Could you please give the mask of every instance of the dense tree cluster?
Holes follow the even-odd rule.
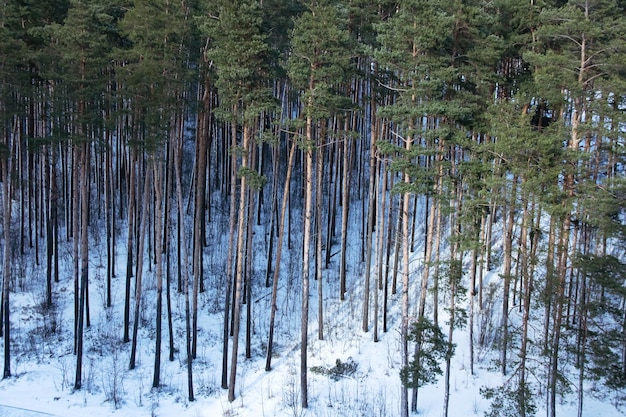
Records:
[[[416,409],[418,388],[437,372],[445,375],[445,416],[449,397],[450,359],[454,353],[454,330],[467,325],[473,371],[476,345],[500,351],[499,372],[510,377],[506,392],[514,399],[516,415],[531,415],[536,409],[529,357],[542,364],[533,381],[541,380],[549,417],[555,417],[559,394],[569,385],[577,390],[581,415],[586,380],[599,380],[613,388],[626,388],[626,293],[624,289],[626,70],[626,4],[619,0],[492,0],[238,0],[59,0],[44,2],[4,0],[0,13],[0,175],[2,210],[2,331],[4,338],[4,377],[11,377],[11,294],[22,289],[20,259],[31,259],[45,270],[45,307],[53,309],[59,281],[71,279],[74,287],[75,389],[81,389],[83,329],[90,324],[89,289],[96,279],[106,283],[106,308],[123,310],[122,341],[132,345],[129,368],[133,370],[147,279],[156,297],[154,387],[160,387],[161,339],[169,333],[169,360],[176,354],[171,301],[179,296],[185,303],[185,339],[178,354],[187,356],[189,400],[194,400],[193,365],[198,345],[199,293],[210,290],[219,296],[223,320],[222,387],[235,399],[240,334],[245,330],[245,357],[251,357],[252,292],[261,286],[271,288],[272,306],[265,368],[270,371],[283,250],[301,261],[294,279],[301,292],[301,404],[307,408],[307,355],[310,288],[317,289],[318,338],[324,338],[323,297],[345,298],[349,291],[362,296],[362,329],[375,339],[388,330],[387,313],[396,290],[402,313],[403,416]],[[106,274],[94,276],[90,267],[92,245],[106,246]],[[325,295],[321,286],[331,265],[337,268],[337,294]],[[115,305],[110,294],[115,276],[125,281],[125,298]],[[210,223],[227,223],[224,236],[208,236]],[[357,255],[350,255],[348,234],[361,236]],[[502,272],[495,286],[486,285],[485,276],[494,269]],[[574,366],[578,381],[566,380],[563,369]],[[423,250],[421,268],[413,267],[417,248]],[[351,209],[364,213],[358,223],[351,222]],[[117,269],[119,252],[125,255],[126,270]],[[296,215],[303,230],[291,230]],[[63,270],[73,271],[73,278],[60,276]],[[255,271],[262,256],[265,270]]]

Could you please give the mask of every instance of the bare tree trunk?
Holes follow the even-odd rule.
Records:
[[[533,288],[533,279],[531,270],[525,268],[523,291],[523,300],[522,335],[521,334],[520,348],[519,381],[520,409],[520,417],[526,417],[526,405],[527,401],[526,396],[526,371],[527,351],[529,340],[528,335],[530,315],[530,310],[531,296]],[[523,261],[529,268],[532,263],[532,256],[534,248],[538,241],[538,233],[530,232],[530,253],[526,247],[522,246],[522,250],[525,258]],[[531,211],[525,210],[522,222],[522,230],[525,231],[529,228],[529,221],[531,229],[534,225],[533,221],[534,211],[534,202]]]
[[[135,162],[135,150],[131,148],[131,152],[128,169],[129,184],[128,211],[127,259],[126,270],[124,309],[123,342],[126,343],[130,341],[129,331],[130,325],[130,315],[131,281],[133,274],[133,264],[135,217],[136,186],[135,183],[136,179]]]
[[[193,273],[194,277],[193,292],[192,329],[192,357],[195,359],[197,355],[198,303],[198,291],[202,285],[203,273],[203,232],[205,229],[205,212],[207,157],[208,131],[208,113],[211,109],[206,107],[210,104],[209,95],[209,88],[205,86],[202,100],[204,104],[203,111],[199,112],[199,122],[198,131],[196,137],[197,141],[196,158],[196,184],[194,218],[193,264]]]
[[[181,265],[183,290],[185,298],[185,335],[186,357],[187,372],[188,394],[189,401],[195,401],[193,386],[193,373],[191,347],[191,319],[190,315],[189,284],[188,259],[187,249],[186,230],[184,226],[184,218],[183,199],[180,166],[178,162],[180,158],[179,155],[181,144],[179,143],[174,145],[175,175],[176,173],[176,187],[178,214],[178,222],[180,226],[181,241],[184,244],[180,245],[182,261],[178,263]]]
[[[107,298],[106,302],[109,309],[112,305],[112,281],[116,274],[115,270],[116,258],[116,246],[115,199],[116,182],[115,180],[113,166],[113,151],[114,147],[112,130],[107,130],[107,141],[110,145],[109,152],[106,152],[105,159],[105,168],[106,178],[104,187],[105,189],[105,213],[107,232]]]
[[[154,217],[155,237],[155,257],[156,265],[155,269],[156,281],[156,322],[155,327],[156,331],[155,338],[155,356],[153,382],[152,386],[157,389],[160,385],[160,380],[162,325],[162,310],[163,264],[162,256],[163,254],[163,223],[162,202],[163,198],[161,184],[162,175],[161,162],[157,162],[156,157],[152,159],[154,183],[155,197],[155,213]]]
[[[85,142],[82,146],[80,161],[80,177],[82,180],[80,183],[80,195],[81,199],[80,212],[81,221],[80,232],[80,258],[81,262],[80,277],[80,286],[79,309],[77,328],[77,362],[74,388],[77,390],[81,389],[82,381],[82,364],[83,342],[83,334],[86,298],[87,288],[89,273],[89,251],[88,233],[89,213],[89,163],[90,159],[89,148],[89,143]]]
[[[74,299],[74,353],[77,354],[78,346],[78,333],[80,293],[79,278],[80,280],[80,261],[79,242],[80,212],[80,206],[79,202],[80,196],[79,180],[80,176],[79,170],[80,164],[78,147],[73,145],[72,149],[73,163],[71,183],[72,183],[72,218],[73,256]]]
[[[369,176],[368,197],[367,222],[365,234],[365,276],[363,292],[363,301],[362,330],[366,333],[369,329],[369,316],[370,282],[372,251],[374,227],[374,222],[376,207],[376,180],[378,176],[376,158],[377,125],[375,117],[375,100],[373,97],[371,101],[372,107],[371,113],[373,118],[371,129],[369,164]],[[377,341],[377,322],[375,322],[374,340]],[[375,298],[375,310],[377,309],[378,298],[377,300],[378,291],[376,289]],[[376,311],[374,316],[378,315]]]
[[[507,218],[506,228],[504,240],[503,279],[503,297],[502,312],[501,335],[502,339],[501,344],[501,371],[503,375],[507,375],[507,361],[509,330],[509,303],[511,276],[512,256],[513,231],[515,220],[515,213],[517,189],[517,175],[513,179],[511,187],[511,197],[509,203],[509,212]]]
[[[245,356],[247,359],[251,358],[252,309],[252,277],[254,260],[253,249],[253,227],[255,199],[257,196],[257,192],[248,186],[248,194],[247,213],[245,237],[245,259],[244,257],[245,269],[244,273],[245,281],[245,295],[246,313]],[[255,171],[256,146],[252,145],[248,148],[250,152],[249,168]]]
[[[315,188],[315,225],[316,229],[315,236],[315,277],[317,284],[318,308],[318,340],[324,340],[323,289],[323,276],[322,272],[323,268],[322,249],[322,218],[323,182],[324,158],[325,128],[320,135],[320,146],[317,147],[316,154],[316,168],[315,179],[316,183]]]
[[[410,194],[406,191],[402,196],[402,209],[401,213],[402,223],[402,230],[400,234],[402,238],[403,268],[402,275],[402,300],[401,304],[402,318],[400,335],[401,339],[402,369],[408,366],[409,362],[408,341],[409,313],[409,290],[410,268],[409,264],[410,260],[409,223]],[[403,385],[401,391],[401,417],[408,417],[409,413],[408,388]],[[412,144],[412,138],[407,136],[406,143],[406,152],[410,152]],[[409,174],[404,172],[404,183],[408,185],[412,182]]]
[[[310,148],[313,141],[313,119],[308,111],[306,122],[306,137],[308,146],[305,152],[305,183],[303,233],[303,251],[302,274],[301,327],[301,343],[300,376],[301,404],[303,408],[308,408],[308,383],[307,379],[308,333],[309,297],[309,285],[310,253],[313,193],[313,149]],[[311,75],[310,84],[310,91],[314,90],[314,79]],[[313,106],[311,94],[308,105],[309,109]]]
[[[165,273],[166,279],[166,297],[167,315],[169,342],[169,361],[174,361],[174,354],[175,350],[172,307],[171,300],[171,261],[170,257],[171,251],[170,238],[171,230],[170,197],[172,190],[174,173],[174,147],[170,141],[166,144],[167,166],[165,172],[164,217],[163,252],[167,258],[165,259],[166,269]]]
[[[134,369],[136,365],[136,354],[137,348],[138,330],[140,319],[140,312],[142,289],[143,265],[145,238],[146,232],[148,225],[148,221],[150,194],[152,187],[152,179],[151,170],[146,169],[145,172],[141,219],[140,220],[140,227],[138,239],[137,261],[136,270],[135,292],[134,309],[134,320],[131,344],[131,351],[129,365],[129,369]]]
[[[3,212],[3,238],[4,242],[3,253],[3,274],[2,297],[2,323],[0,323],[2,327],[2,334],[4,338],[4,359],[3,378],[11,377],[11,368],[10,364],[11,358],[11,342],[10,311],[11,258],[11,235],[10,231],[11,223],[11,215],[12,211],[11,206],[11,183],[10,179],[11,167],[11,161],[10,148],[7,137],[7,155],[0,154],[0,166],[2,169],[1,174],[3,185],[3,202],[2,206]]]
[[[293,163],[296,147],[296,141],[294,140],[291,146],[288,163],[282,200],[279,229],[278,227],[278,239],[272,286],[272,294],[270,318],[268,339],[265,370],[271,371],[271,361],[273,350],[273,338],[275,322],[275,318],[277,309],[277,299],[278,285],[280,273],[280,266],[285,228],[286,209],[287,207],[289,194]]]
[[[280,144],[275,144],[272,148],[272,169],[273,173],[272,180],[272,200],[270,212],[269,238],[267,242],[266,268],[265,273],[265,287],[271,287],[270,278],[272,271],[272,265],[274,249],[274,238],[276,226],[275,223],[279,220],[277,219],[278,189],[278,182],[279,174],[278,176],[280,149]]]
[[[248,192],[247,178],[244,174],[240,180],[240,201],[238,215],[236,267],[235,278],[233,314],[233,338],[228,391],[228,399],[231,403],[235,398],[235,387],[237,367],[241,310],[242,297],[243,287],[245,250],[245,234],[247,222]],[[248,154],[250,135],[250,127],[244,123],[243,142],[242,147],[244,150],[241,157],[241,168],[248,168]]]
[[[221,385],[222,389],[228,389],[228,351],[230,328],[230,312],[231,308],[230,303],[232,295],[233,273],[232,274],[233,263],[234,245],[236,234],[235,230],[237,213],[236,206],[237,196],[236,198],[237,180],[235,172],[237,157],[236,152],[232,152],[231,160],[230,182],[229,234],[228,250],[225,269],[226,291],[224,305],[223,343],[222,360],[222,378]],[[237,125],[235,120],[231,124],[231,148],[234,149],[237,143]]]
[[[472,257],[470,269],[470,278],[469,301],[469,307],[468,330],[469,335],[470,367],[470,374],[474,376],[474,364],[475,360],[474,345],[474,324],[475,308],[476,286],[476,281],[478,265],[478,257],[479,253],[478,244],[480,231],[478,229],[476,232],[477,241],[472,252]],[[480,223],[474,226],[479,228]]]
[[[350,138],[346,135],[343,140],[343,149],[342,176],[343,180],[342,197],[342,223],[341,241],[340,276],[340,300],[345,300],[346,286],[346,274],[347,262],[346,258],[348,226],[348,222],[350,199],[350,153]]]
[[[556,296],[556,304],[554,314],[554,318],[550,356],[550,366],[548,382],[549,402],[549,417],[556,417],[557,382],[559,378],[558,372],[558,366],[561,332],[561,327],[563,319],[564,301],[564,296],[567,272],[567,263],[569,242],[571,221],[571,213],[567,213],[562,223],[560,231],[558,254],[558,284]]]
[[[387,269],[387,265],[385,261],[385,241],[386,243],[385,235],[391,233],[386,222],[387,200],[388,202],[387,183],[388,179],[387,166],[387,162],[383,160],[380,170],[382,177],[380,204],[379,221],[377,240],[378,240],[377,249],[377,261],[379,288],[383,290],[382,320],[383,324],[383,332],[387,332],[388,328],[387,324],[388,290],[389,287]],[[385,266],[385,271],[382,270]]]

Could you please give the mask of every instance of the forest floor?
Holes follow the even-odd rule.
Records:
[[[23,417],[36,416],[11,407],[63,417],[133,416],[224,417],[316,416],[323,417],[390,417],[400,415],[400,290],[389,298],[388,332],[379,331],[379,341],[374,343],[372,325],[367,333],[361,331],[362,293],[350,290],[363,275],[357,255],[358,236],[353,236],[350,245],[350,270],[346,300],[339,302],[336,264],[324,273],[324,340],[318,340],[317,303],[317,281],[311,281],[308,373],[309,387],[309,409],[300,407],[300,288],[294,272],[298,269],[298,258],[286,256],[282,271],[276,323],[275,348],[271,373],[264,370],[271,296],[271,287],[255,286],[252,305],[251,358],[244,359],[245,312],[243,316],[235,401],[231,403],[220,386],[222,352],[222,299],[216,266],[209,264],[206,275],[207,290],[198,298],[200,311],[198,357],[193,363],[195,402],[188,402],[184,331],[184,298],[173,289],[172,305],[177,353],[173,362],[168,361],[166,320],[164,324],[161,388],[152,389],[155,341],[154,328],[154,281],[145,278],[136,370],[128,370],[130,343],[122,343],[124,280],[120,272],[113,282],[113,308],[105,308],[104,252],[96,247],[91,251],[92,274],[90,290],[91,326],[86,329],[82,390],[73,390],[76,357],[73,353],[73,281],[69,272],[61,274],[61,282],[55,285],[55,308],[43,308],[45,274],[41,268],[33,264],[19,266],[19,289],[11,298],[13,354],[11,363],[13,376],[0,382],[0,416]],[[498,373],[493,363],[498,354],[488,344],[482,348],[476,344],[475,373],[470,373],[469,342],[467,327],[454,332],[455,351],[450,381],[450,417],[483,416],[490,410],[490,402],[481,395],[480,388],[502,386],[510,377]],[[624,406],[611,403],[611,394],[588,382],[583,416],[619,417],[624,415]],[[442,417],[444,386],[441,376],[437,383],[420,388],[418,399],[418,415],[425,417]],[[572,390],[561,397],[557,414],[561,417],[576,416],[577,396]],[[418,247],[411,279],[417,283],[422,264]],[[536,399],[537,416],[545,415],[545,395]],[[498,271],[489,271],[484,282],[498,282]],[[493,330],[498,314],[490,314],[491,321],[479,324]],[[538,362],[530,365],[538,376],[544,371],[545,364]],[[124,271],[125,255],[118,252],[118,271]],[[440,312],[440,324],[446,332],[445,312]],[[545,393],[537,377],[536,391]],[[490,302],[493,310],[498,303],[495,297]],[[410,289],[417,295],[417,286]]]

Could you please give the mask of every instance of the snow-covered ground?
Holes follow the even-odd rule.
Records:
[[[242,318],[239,369],[236,386],[236,399],[231,404],[221,386],[222,315],[220,311],[223,302],[217,279],[222,252],[211,254],[212,247],[206,249],[206,292],[200,294],[200,312],[198,358],[193,363],[196,402],[188,402],[184,339],[184,297],[174,290],[172,296],[177,354],[173,362],[168,361],[166,321],[164,325],[161,389],[151,389],[154,355],[154,282],[151,274],[146,274],[136,370],[128,370],[130,344],[121,343],[125,255],[119,252],[112,309],[104,309],[104,249],[95,245],[91,252],[91,327],[86,329],[83,390],[73,391],[75,364],[72,336],[73,310],[73,286],[71,270],[61,274],[62,281],[55,285],[55,309],[47,310],[42,307],[45,274],[42,268],[31,264],[18,266],[20,290],[12,294],[11,305],[13,329],[12,377],[0,381],[0,416],[35,417],[29,410],[51,414],[59,417],[140,416],[212,417],[329,416],[398,416],[400,411],[400,294],[390,295],[389,328],[384,334],[380,325],[379,342],[373,342],[372,325],[366,334],[361,330],[362,296],[355,284],[364,275],[357,255],[360,236],[353,232],[349,248],[350,275],[346,300],[339,302],[336,264],[324,273],[324,340],[317,339],[317,282],[311,284],[311,321],[309,331],[309,368],[331,369],[338,361],[357,364],[355,372],[335,379],[314,370],[309,371],[309,409],[303,410],[300,405],[300,318],[299,257],[285,254],[281,277],[272,372],[264,371],[271,289],[262,286],[263,249],[257,255],[259,285],[254,285],[252,352],[250,360],[243,357],[243,339],[245,332],[245,312]],[[475,375],[470,374],[467,328],[455,331],[456,353],[452,360],[450,417],[483,416],[490,403],[480,395],[480,387],[498,387],[508,380],[494,369],[495,353],[488,348],[477,349]],[[420,388],[418,400],[419,416],[438,417],[443,413],[443,377],[438,383]],[[585,397],[585,417],[616,417],[625,415],[609,401],[594,399],[591,389]],[[564,417],[576,415],[576,392],[562,397],[557,415]],[[415,249],[412,298],[417,300],[421,249]],[[211,228],[211,238],[224,237],[223,225]],[[544,397],[537,397],[538,415],[545,415]],[[497,271],[491,271],[484,280],[497,282]],[[358,210],[352,210],[354,222],[359,217]],[[70,260],[69,247],[63,259]],[[541,373],[542,364],[532,364]]]

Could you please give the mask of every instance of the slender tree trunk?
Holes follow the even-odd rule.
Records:
[[[237,255],[235,278],[233,314],[233,338],[231,360],[231,365],[228,390],[228,400],[231,402],[235,400],[235,387],[237,367],[239,340],[241,310],[243,287],[245,252],[245,234],[247,222],[248,192],[247,178],[244,174],[240,180],[240,201],[238,213],[237,244]],[[241,158],[241,165],[242,169],[248,168],[248,154],[250,135],[250,127],[244,123],[243,142],[242,147],[244,151]]]
[[[46,183],[46,189],[49,190],[46,200],[47,202],[46,219],[46,307],[51,308],[53,304],[52,295],[53,256],[54,254],[54,221],[52,217],[53,213],[53,208],[56,212],[56,202],[53,197],[55,193],[53,182],[53,178],[54,164],[49,161],[49,149],[45,150],[46,165],[50,167],[43,176]]]
[[[280,267],[283,242],[285,231],[285,226],[286,210],[288,201],[293,163],[296,147],[296,142],[294,138],[290,151],[284,189],[283,193],[280,218],[280,223],[278,229],[278,238],[272,286],[271,307],[267,349],[265,371],[271,371],[271,360],[273,352],[273,338],[275,323],[275,318],[277,309],[277,303],[278,285],[280,273]]]
[[[557,221],[556,216],[550,216],[550,222],[546,258],[546,275],[543,299],[545,304],[544,313],[544,324],[543,351],[547,356],[550,343],[550,339],[549,334],[551,313],[553,305],[556,275],[555,270],[554,256],[556,234],[555,230]]]
[[[527,402],[526,395],[526,369],[527,353],[529,340],[528,335],[530,315],[530,307],[533,284],[532,277],[529,269],[524,275],[523,294],[523,303],[522,332],[520,346],[519,382],[519,393],[521,400],[520,417],[526,417],[526,406]],[[522,222],[522,230],[525,231],[529,227],[528,223],[530,220],[530,226],[533,227],[534,204],[530,211],[525,210]],[[531,260],[529,253],[526,248],[522,246],[522,250],[526,258],[524,262],[529,264]],[[530,235],[530,253],[532,255],[533,247],[536,243],[534,240],[534,234]]]
[[[507,375],[507,362],[509,331],[509,301],[511,277],[512,256],[513,234],[515,219],[516,196],[517,190],[517,177],[514,177],[512,183],[511,196],[509,204],[509,211],[507,221],[507,228],[505,232],[504,243],[503,276],[503,294],[502,315],[501,332],[502,336],[501,349],[501,371],[503,375]]]
[[[124,306],[123,343],[130,342],[129,330],[130,326],[131,282],[133,274],[133,258],[135,218],[135,203],[136,199],[135,186],[136,175],[135,166],[135,150],[131,148],[130,160],[128,166],[129,187],[128,210],[127,260],[126,267],[125,295]]]
[[[231,160],[230,183],[230,197],[229,220],[229,235],[228,250],[225,269],[226,289],[224,304],[223,343],[222,360],[222,378],[221,385],[222,389],[228,389],[228,354],[230,327],[230,312],[231,308],[230,303],[232,295],[233,277],[232,269],[233,265],[234,245],[236,234],[235,225],[236,227],[236,217],[237,213],[236,206],[237,196],[236,198],[237,181],[236,176],[234,171],[236,166],[237,157],[235,152],[232,152]],[[235,120],[231,124],[231,148],[235,149],[237,142],[237,125]]]
[[[131,351],[129,363],[129,370],[135,369],[136,363],[136,356],[138,336],[138,331],[140,319],[140,312],[142,291],[143,265],[144,251],[146,231],[148,226],[148,221],[150,196],[150,192],[152,188],[152,177],[150,168],[145,170],[144,186],[142,200],[142,209],[140,221],[140,227],[138,239],[136,274],[135,289],[134,312],[134,320],[131,344]]]
[[[252,322],[252,277],[254,260],[253,249],[253,235],[255,199],[258,193],[250,187],[248,187],[248,197],[246,227],[245,238],[246,236],[245,249],[246,254],[244,259],[245,267],[245,291],[246,315],[245,356],[248,360],[252,357],[251,350]],[[250,169],[255,170],[255,154],[256,146],[252,144],[251,148]]]
[[[80,212],[81,221],[80,232],[80,259],[81,263],[80,276],[80,286],[79,309],[77,328],[77,360],[75,381],[74,388],[77,390],[81,389],[82,381],[83,333],[86,301],[86,297],[89,272],[89,251],[88,233],[89,213],[89,164],[90,160],[89,147],[89,143],[85,142],[82,146],[80,162],[80,174],[81,178],[80,185],[80,195],[81,199]]]
[[[382,177],[382,183],[380,195],[380,204],[378,233],[377,238],[378,242],[377,247],[377,259],[379,288],[382,283],[383,297],[382,313],[383,331],[385,334],[388,329],[387,313],[388,309],[388,274],[382,269],[387,266],[385,259],[385,241],[386,243],[385,235],[391,233],[386,222],[387,214],[386,216],[388,198],[387,187],[388,176],[387,167],[387,163],[384,159],[380,170]]]
[[[401,221],[402,229],[400,234],[402,238],[403,267],[402,276],[401,329],[400,333],[401,341],[402,369],[408,366],[409,362],[408,341],[409,313],[409,297],[410,261],[409,222],[410,194],[406,191],[402,196],[402,209],[401,213],[402,223]],[[408,417],[409,413],[408,388],[403,385],[401,391],[401,417]],[[410,152],[412,144],[412,138],[407,137],[406,142],[406,152]],[[409,185],[411,181],[409,174],[405,172],[404,177],[405,184]]]
[[[549,397],[549,417],[556,417],[556,410],[557,384],[559,377],[559,354],[561,335],[561,327],[563,319],[565,284],[566,286],[568,249],[569,243],[571,220],[571,214],[567,213],[562,223],[560,231],[558,254],[558,280],[552,337],[552,342],[550,348],[550,368],[548,385]]]
[[[3,185],[3,202],[2,206],[3,212],[3,238],[4,242],[2,259],[3,263],[2,307],[2,323],[0,323],[2,327],[2,334],[4,338],[4,357],[3,378],[7,378],[11,377],[11,337],[10,314],[10,304],[11,260],[11,215],[12,211],[11,204],[12,200],[10,175],[11,171],[11,155],[7,153],[6,157],[0,154],[0,166],[2,169],[1,174]],[[7,151],[11,150],[7,143]]]
[[[342,190],[342,218],[341,247],[340,270],[340,300],[345,300],[346,287],[347,251],[348,222],[350,199],[350,169],[351,165],[350,160],[350,140],[346,134],[343,140],[343,144],[342,181],[343,185]]]
[[[267,241],[267,248],[265,276],[265,284],[266,288],[271,286],[270,282],[270,278],[272,271],[272,264],[274,249],[274,238],[276,226],[275,223],[277,221],[278,187],[278,182],[279,174],[278,176],[280,149],[280,144],[275,144],[272,148],[272,170],[273,174],[272,179],[272,202],[270,212],[269,238]]]
[[[479,234],[481,233],[477,228],[476,233],[476,241],[472,253],[472,257],[470,269],[470,279],[469,302],[469,312],[468,325],[470,360],[470,374],[475,376],[474,369],[475,356],[474,347],[474,324],[475,308],[476,286],[476,281],[478,265],[478,259],[479,251],[478,247],[480,240]],[[480,222],[474,226],[478,228],[480,227]]]
[[[322,249],[322,217],[323,183],[322,179],[323,177],[324,163],[325,129],[322,129],[320,135],[320,146],[317,147],[316,154],[315,191],[315,226],[316,230],[315,235],[315,277],[317,284],[318,308],[318,340],[324,340],[323,289],[323,276],[322,272],[323,268]]]
[[[193,266],[194,281],[193,292],[192,333],[192,357],[195,359],[197,355],[198,311],[198,292],[201,286],[201,282],[203,278],[203,232],[205,228],[206,175],[207,167],[207,155],[208,133],[207,119],[210,108],[205,107],[211,102],[208,100],[209,92],[209,88],[205,86],[203,99],[205,110],[199,113],[199,124],[197,137],[196,168],[196,184],[194,218]]]
[[[301,327],[301,343],[300,376],[301,404],[303,408],[308,408],[308,383],[307,379],[308,339],[309,292],[310,251],[313,196],[313,149],[311,149],[314,138],[313,135],[313,121],[309,111],[307,115],[306,124],[306,130],[307,148],[305,151],[305,183],[303,233],[303,251],[302,274]],[[309,91],[313,92],[315,85],[313,74],[310,79]],[[310,110],[313,106],[312,94],[307,105]]]
[[[107,230],[107,306],[109,309],[112,305],[112,281],[116,274],[115,270],[116,258],[116,248],[115,197],[116,183],[113,168],[113,135],[111,130],[107,130],[108,140],[110,148],[105,157],[106,165],[105,169],[106,175],[105,187],[106,199],[105,205]]]
[[[185,297],[185,338],[186,356],[187,374],[188,396],[189,401],[195,401],[193,386],[193,372],[191,348],[191,322],[190,311],[189,288],[188,256],[187,249],[186,230],[184,226],[184,217],[182,185],[180,163],[178,163],[181,156],[179,155],[181,144],[176,143],[174,150],[177,201],[179,230],[181,235],[181,243],[180,248],[182,261],[180,262],[184,297]]]
[[[162,324],[162,310],[163,264],[162,256],[163,254],[163,223],[162,202],[163,198],[162,194],[161,181],[162,176],[161,161],[157,162],[156,158],[152,158],[155,196],[155,213],[154,218],[155,226],[155,257],[156,265],[155,269],[156,281],[156,322],[155,327],[156,331],[155,338],[155,356],[153,382],[152,386],[157,389],[160,385]]]
[[[74,353],[77,354],[78,348],[78,333],[80,297],[80,288],[79,284],[80,274],[79,229],[80,225],[80,202],[79,204],[80,194],[79,181],[80,175],[79,170],[80,164],[78,146],[72,146],[73,160],[72,176],[71,180],[72,184],[72,227],[73,249],[73,267],[74,289]]]
[[[366,333],[369,329],[370,280],[373,238],[376,206],[376,179],[378,176],[376,158],[377,124],[375,120],[372,121],[370,144],[369,167],[368,203],[367,216],[367,222],[365,234],[365,275],[363,292],[362,329]],[[375,108],[375,100],[372,98],[372,116],[374,116]],[[377,322],[375,325],[374,339],[376,342],[377,336]],[[377,310],[377,298],[375,298],[375,310]],[[377,296],[377,290],[375,296]]]

